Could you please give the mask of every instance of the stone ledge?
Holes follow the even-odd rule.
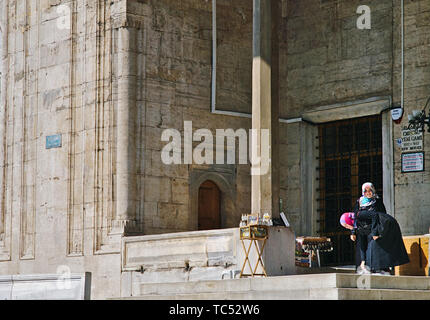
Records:
[[[37,274],[0,276],[0,299],[5,300],[49,300],[53,299],[70,300],[89,300],[91,287],[91,273],[88,272],[80,274],[68,274],[64,273],[52,274]]]

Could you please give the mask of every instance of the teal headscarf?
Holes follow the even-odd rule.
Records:
[[[366,207],[373,204],[379,196],[376,194],[376,190],[374,186],[371,182],[367,182],[362,185],[362,195],[359,200],[360,206],[361,207]],[[372,192],[372,198],[367,198],[364,194],[367,187],[371,187],[370,188]]]

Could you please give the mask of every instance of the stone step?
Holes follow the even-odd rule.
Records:
[[[382,289],[349,289],[343,288],[338,290],[338,300],[430,300],[430,290],[410,290]]]
[[[362,276],[354,274],[333,274],[314,274],[283,276],[263,278],[247,278],[223,280],[181,282],[173,283],[145,283],[140,286],[140,294],[142,295],[199,294],[203,293],[248,292],[254,291],[263,292],[276,292],[296,290],[324,289],[337,288],[384,289],[407,290],[430,290],[430,277],[396,276],[368,275]]]
[[[361,275],[353,274],[349,275],[345,274],[337,274],[337,288],[348,288],[371,289],[384,289],[407,290],[430,290],[430,277],[422,276],[395,276],[373,275]]]
[[[125,300],[430,300],[430,290],[406,290],[384,289],[364,289],[342,288],[315,288],[313,289],[303,289],[276,291],[237,291],[233,292],[229,291],[223,292],[201,293],[179,294],[153,295],[144,295],[135,297],[121,298]]]
[[[275,291],[233,291],[215,292],[193,293],[154,295],[140,295],[142,296],[122,298],[126,300],[203,300],[307,300],[318,299],[316,300],[330,299],[337,300],[337,288],[315,288],[313,289],[303,289]]]
[[[336,278],[335,274],[318,274],[314,275],[301,275],[273,277],[262,278],[262,277],[219,280],[196,281],[169,283],[145,283],[140,286],[140,291],[141,295],[154,294],[167,294],[171,293],[176,294],[199,293],[234,292],[241,292],[259,290],[257,291],[278,290],[284,290],[286,287],[290,289],[313,288],[319,288],[336,287]]]

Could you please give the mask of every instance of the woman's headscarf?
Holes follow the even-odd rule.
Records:
[[[355,215],[355,213],[353,212],[345,212],[347,213],[343,213],[340,218],[340,224],[344,227],[348,229],[352,229],[354,225]]]
[[[371,182],[367,182],[362,185],[362,195],[359,200],[360,206],[361,207],[366,207],[375,203],[376,199],[379,198],[377,194],[376,195],[376,190],[374,186]],[[372,198],[367,198],[365,195],[365,191],[368,186],[371,189],[372,193]]]

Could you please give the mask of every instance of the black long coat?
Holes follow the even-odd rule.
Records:
[[[410,262],[404,244],[400,228],[397,222],[391,215],[387,214],[382,200],[378,198],[375,203],[363,209],[360,209],[358,199],[354,210],[356,219],[354,225],[353,234],[357,234],[357,266],[361,261],[364,249],[366,264],[373,270],[379,270],[404,264]],[[378,240],[373,240],[372,236],[379,236]]]
[[[373,223],[375,227],[373,227],[379,236],[377,240],[372,240],[368,245],[368,250],[366,254],[370,269],[377,270],[409,263],[409,259],[403,240],[399,224],[391,215],[381,212],[376,212],[375,218]]]

